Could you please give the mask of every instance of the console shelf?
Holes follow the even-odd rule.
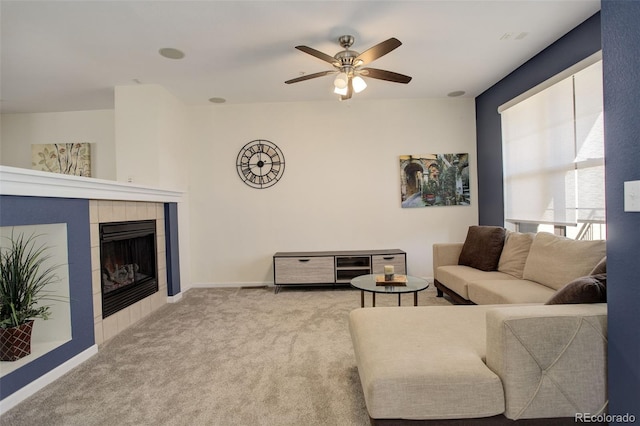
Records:
[[[349,285],[351,279],[361,275],[372,274],[384,274],[384,265],[393,265],[397,274],[407,274],[406,259],[406,253],[398,249],[389,249],[387,250],[330,251],[300,252],[278,252],[273,255],[274,275],[274,283],[277,293],[281,286],[320,285]]]

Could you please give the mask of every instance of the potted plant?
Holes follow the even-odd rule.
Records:
[[[45,262],[52,257],[46,253],[48,248],[43,245],[36,246],[36,235],[25,237],[23,233],[14,238],[13,231],[10,237],[5,237],[9,242],[6,247],[0,247],[0,361],[14,361],[29,354],[31,350],[31,335],[34,319],[39,318],[46,320],[50,314],[50,307],[39,303],[45,300],[55,300],[55,296],[46,288],[50,284],[59,280],[54,271],[59,266],[47,266]]]

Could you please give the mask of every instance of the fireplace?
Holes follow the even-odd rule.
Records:
[[[158,291],[156,248],[156,221],[152,220],[136,221],[101,223],[99,227],[100,231],[100,259],[102,298],[102,314],[105,318],[149,296]]]

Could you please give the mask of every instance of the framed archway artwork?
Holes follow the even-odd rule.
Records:
[[[438,154],[404,155],[400,157],[401,208],[410,208],[440,206],[471,205],[471,199],[469,181],[469,162],[467,153],[460,153],[456,154]]]

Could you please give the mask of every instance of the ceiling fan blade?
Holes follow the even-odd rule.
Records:
[[[384,80],[392,82],[407,84],[412,80],[412,77],[390,71],[372,68],[364,68],[359,71],[364,76],[372,78]]]
[[[357,66],[364,65],[373,61],[385,55],[398,47],[403,44],[397,39],[395,38],[391,38],[387,40],[376,45],[365,51],[359,55],[354,59],[354,64]]]
[[[309,74],[296,78],[285,81],[286,84],[290,84],[299,82],[332,74],[334,74],[338,72],[337,70],[328,70],[330,71],[325,71]]]
[[[340,62],[333,57],[329,55],[307,46],[300,45],[295,47],[297,49],[308,54],[320,59],[331,64],[335,66],[340,66]]]

